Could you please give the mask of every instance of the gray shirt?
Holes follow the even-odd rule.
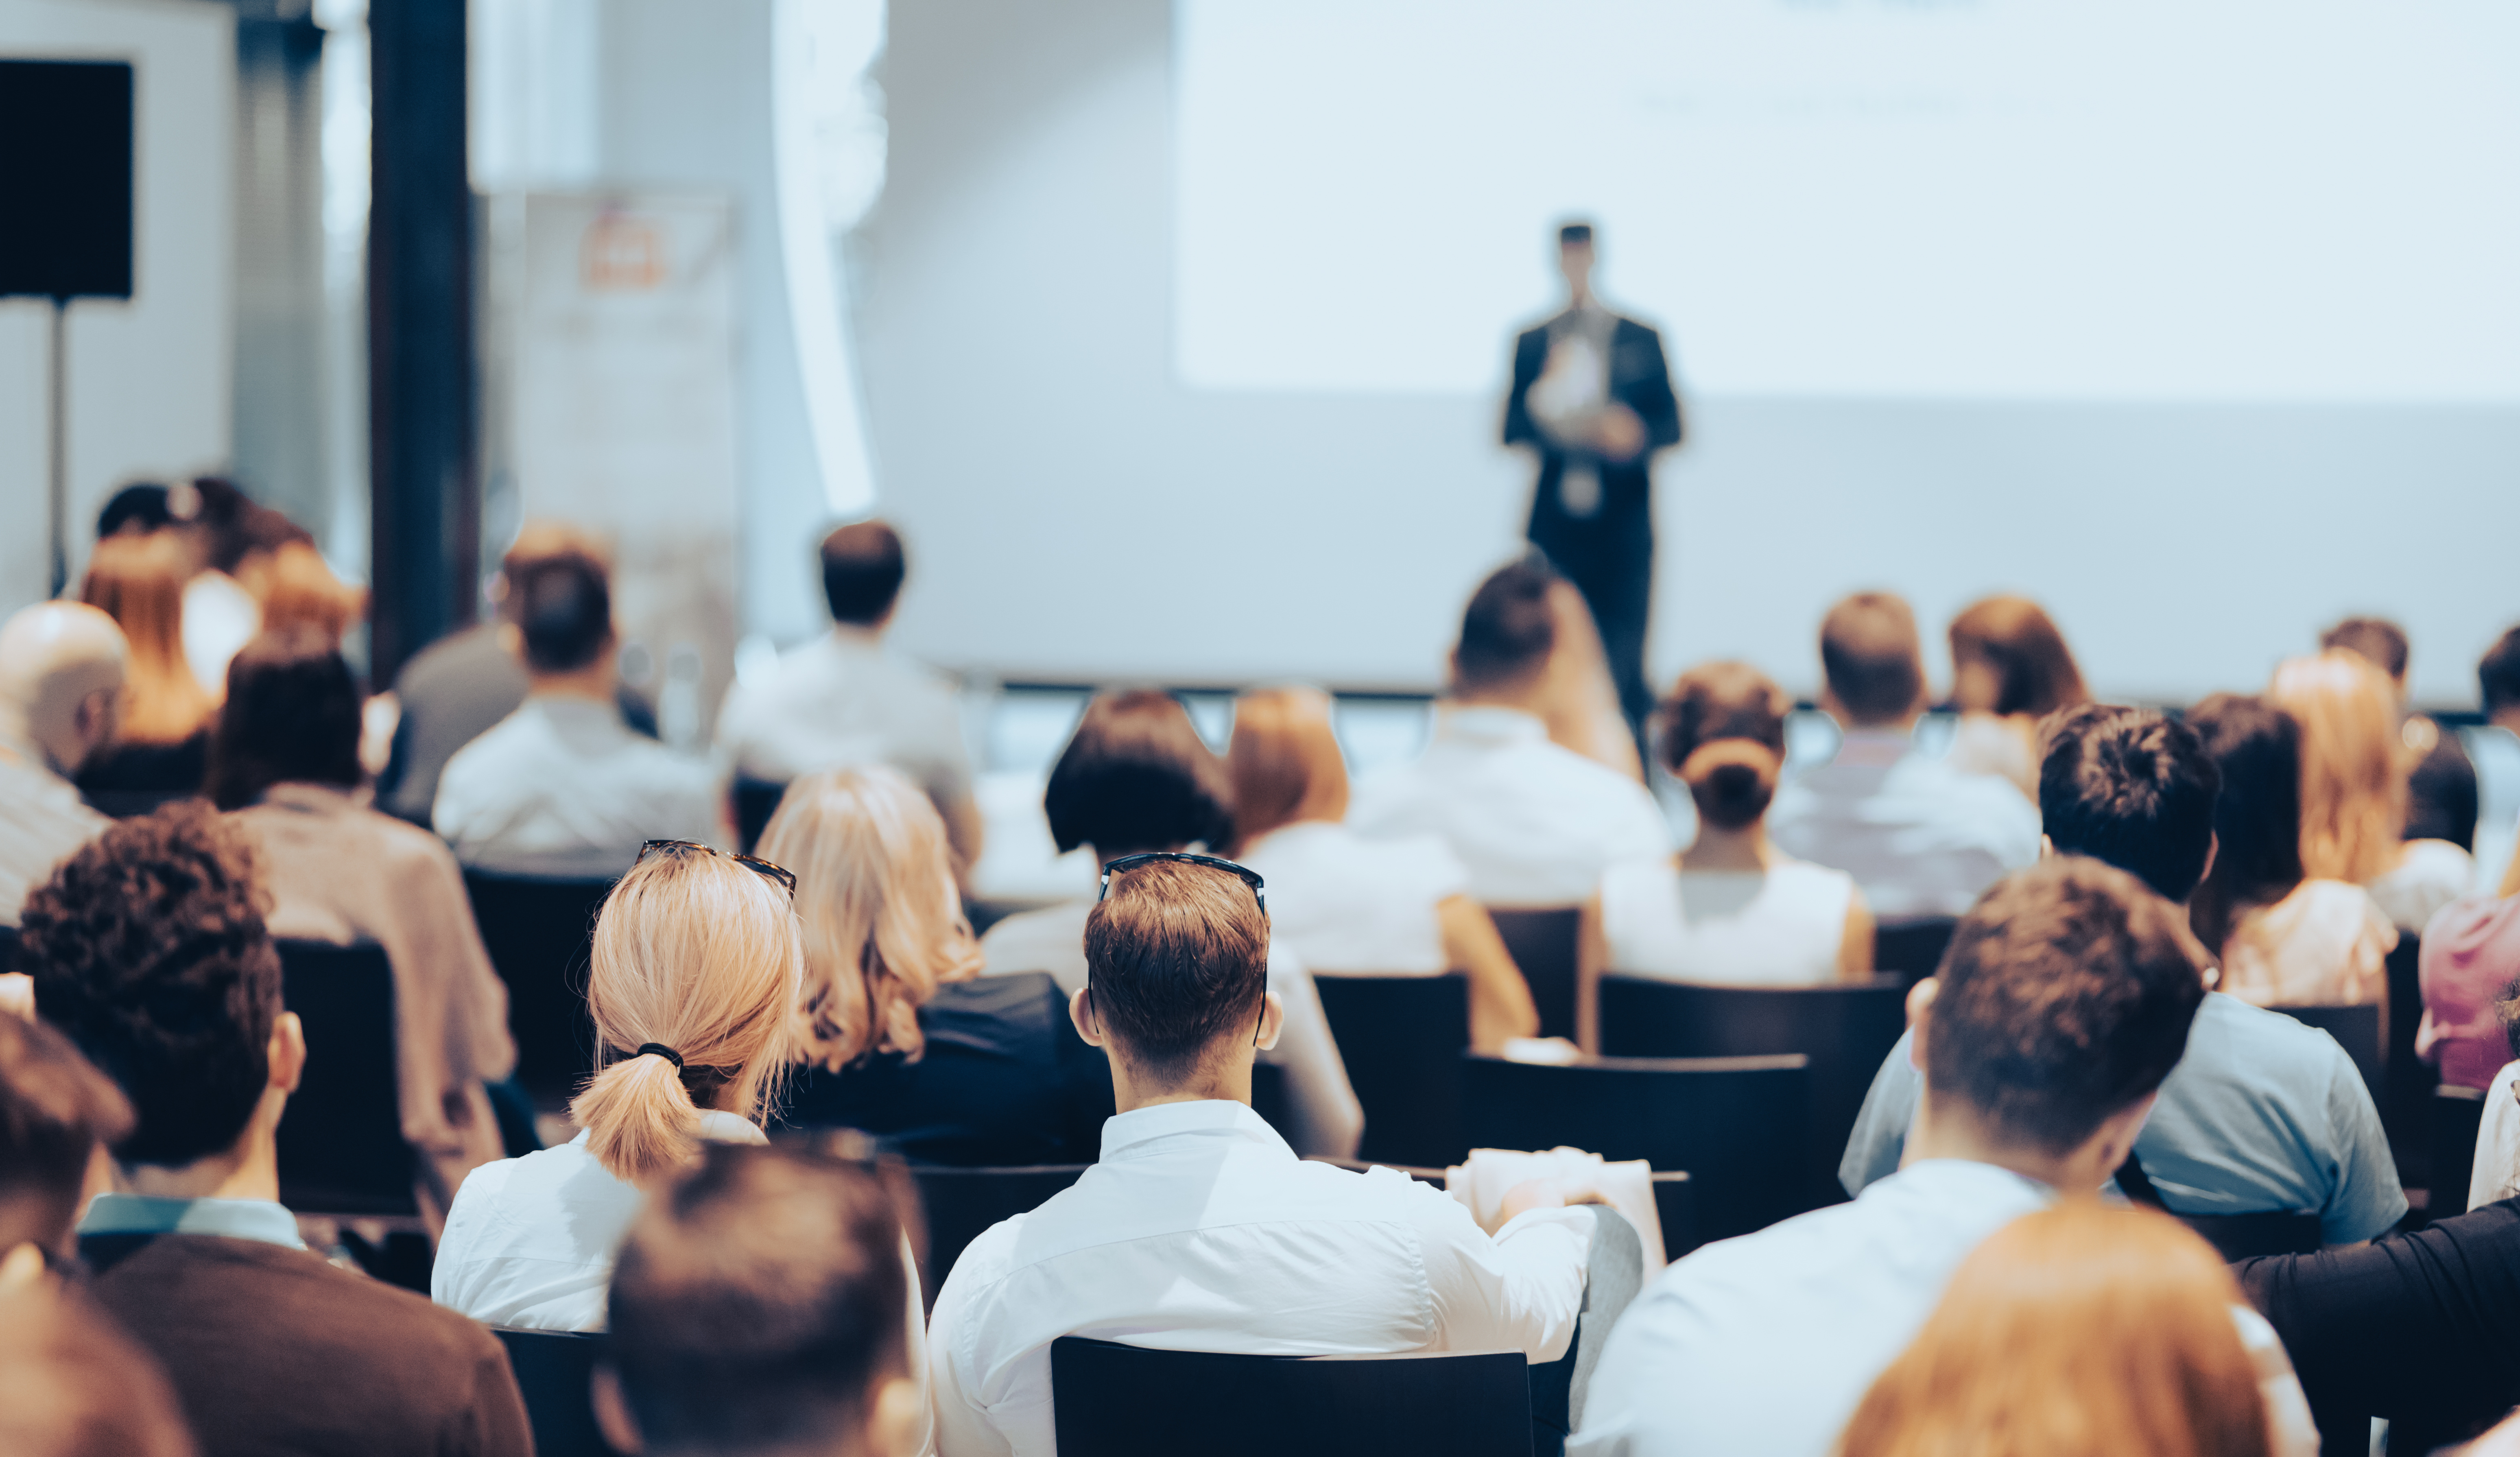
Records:
[[[0,745],[0,925],[17,926],[27,893],[49,880],[58,864],[104,831],[111,822],[85,805],[75,788],[27,751]]]

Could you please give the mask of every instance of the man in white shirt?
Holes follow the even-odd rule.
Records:
[[[738,779],[783,784],[808,773],[873,763],[888,763],[918,781],[943,815],[959,864],[968,869],[981,853],[981,829],[956,691],[946,678],[886,649],[883,642],[907,571],[900,536],[881,521],[844,524],[827,535],[820,549],[826,600],[835,623],[831,633],[787,651],[764,679],[731,685],[715,732],[722,771]]]
[[[651,838],[728,844],[713,769],[699,758],[683,756],[629,729],[616,706],[616,642],[605,569],[589,554],[565,552],[514,565],[507,574],[509,622],[499,629],[510,650],[522,659],[529,685],[525,701],[508,717],[455,753],[440,776],[431,822],[466,866],[504,875],[592,879],[621,875]]]
[[[1557,656],[1550,593],[1553,574],[1536,561],[1513,562],[1487,577],[1468,604],[1453,660],[1450,697],[1438,709],[1433,741],[1418,760],[1369,777],[1359,784],[1347,820],[1357,834],[1377,840],[1431,833],[1443,839],[1468,872],[1467,894],[1490,907],[1550,907],[1579,904],[1596,889],[1608,864],[1666,856],[1671,849],[1669,826],[1644,785],[1551,741],[1540,712]]]
[[[2179,911],[2123,871],[2081,857],[2054,857],[1997,886],[1960,921],[1940,979],[1922,982],[1910,1003],[1926,1089],[1904,1169],[1844,1204],[1703,1249],[1673,1265],[1622,1317],[1596,1371],[1570,1457],[1663,1457],[1667,1454],[1826,1454],[1850,1414],[1933,1310],[1954,1268],[1987,1234],[2061,1196],[2092,1197],[2124,1161],[2165,1077],[2180,1059],[2205,987]]]
[[[1825,683],[1822,706],[1845,730],[1836,757],[1790,780],[1778,790],[1767,821],[1772,843],[1795,857],[1853,875],[1877,920],[1959,915],[1996,880],[2038,859],[2041,830],[2038,811],[2015,786],[2000,776],[1963,773],[1914,747],[1912,735],[1928,698],[1913,614],[1902,598],[1868,591],[1839,601],[1824,618],[1821,645]]]
[[[1078,1031],[1109,1057],[1118,1114],[1105,1123],[1102,1160],[1067,1192],[985,1233],[963,1253],[939,1294],[928,1335],[942,1457],[1056,1452],[1050,1343],[1069,1334],[1161,1348],[1289,1355],[1520,1350],[1535,1364],[1564,1355],[1582,1300],[1594,1217],[1537,1182],[1508,1193],[1493,1237],[1454,1199],[1386,1168],[1360,1174],[1302,1161],[1247,1107],[1254,1050],[1275,1041],[1283,1013],[1265,983],[1269,930],[1256,875],[1202,857],[1164,855],[1113,861],[1085,936],[1091,981],[1070,1002]]]
[[[57,863],[104,831],[110,821],[85,805],[70,779],[116,731],[130,655],[123,633],[109,615],[83,604],[49,602],[22,609],[0,627],[0,925],[15,926],[28,891],[48,879]]]

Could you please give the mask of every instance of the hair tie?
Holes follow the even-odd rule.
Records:
[[[634,1054],[634,1057],[654,1055],[669,1061],[679,1071],[684,1066],[684,1059],[679,1053],[669,1047],[654,1043],[643,1043]]]

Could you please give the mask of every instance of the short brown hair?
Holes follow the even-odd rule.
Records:
[[[1227,1035],[1250,1035],[1266,986],[1269,930],[1252,888],[1225,870],[1178,861],[1153,861],[1112,876],[1107,893],[1089,915],[1084,940],[1094,1011],[1128,1062],[1161,1084],[1178,1084],[1196,1071],[1212,1045]]]
[[[2409,642],[2404,630],[2391,620],[2368,616],[2354,616],[2342,620],[2322,634],[2318,642],[2323,651],[2342,651],[2354,653],[2377,666],[2392,679],[2402,683],[2406,677],[2410,654]]]
[[[2103,1121],[2154,1091],[2180,1060],[2205,988],[2176,907],[2125,872],[2087,857],[2059,855],[1998,883],[1960,919],[1940,973],[1940,988],[1928,1015],[1925,1078],[1930,1092],[1961,1099],[2002,1138],[2055,1157],[2083,1145]]]
[[[1489,575],[1474,593],[1465,610],[1455,657],[1456,688],[1470,692],[1517,686],[1545,669],[1556,642],[1555,615],[1549,596],[1556,575],[1538,560],[1527,559],[1507,565]]]
[[[1139,689],[1102,692],[1091,701],[1048,778],[1043,804],[1057,847],[1063,853],[1090,843],[1102,856],[1201,843],[1220,850],[1231,842],[1236,829],[1231,791],[1223,764],[1207,747],[1180,702],[1157,690]]]
[[[362,706],[357,685],[332,635],[313,624],[301,623],[262,633],[241,650],[230,663],[227,696],[217,717],[209,749],[207,792],[220,809],[249,806],[275,784],[299,781],[355,789],[365,776],[358,757]]]
[[[1858,726],[1899,719],[1921,706],[1926,699],[1921,650],[1913,613],[1904,599],[1887,592],[1862,592],[1842,599],[1829,610],[1822,627],[1821,650],[1826,686]]]
[[[55,1028],[0,1013],[0,1252],[30,1241],[50,1250],[61,1250],[74,1222],[89,1161],[97,1145],[112,1145],[127,1135],[134,1119],[128,1100]]]
[[[882,620],[893,608],[906,576],[906,554],[899,534],[882,521],[865,521],[840,526],[827,535],[820,546],[821,569],[827,604],[835,622],[869,627]]]
[[[1278,688],[1245,693],[1238,700],[1226,762],[1233,788],[1237,828],[1243,845],[1278,828],[1303,820],[1344,820],[1350,793],[1343,755],[1332,725],[1330,701],[1317,689]]]
[[[1953,619],[1947,631],[1955,668],[1955,694],[1961,709],[2040,718],[2089,701],[2089,694],[2078,666],[2054,622],[2036,603],[2018,596],[1994,596],[1971,605]]]

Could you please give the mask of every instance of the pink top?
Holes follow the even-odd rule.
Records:
[[[2421,1057],[2438,1057],[2444,1083],[2486,1089],[2512,1054],[2501,1021],[2493,1009],[2510,983],[2520,977],[2520,895],[2499,898],[2474,894],[2452,902],[2434,915],[2424,929],[2419,955],[2419,978],[2424,1010],[2415,1047]]]

